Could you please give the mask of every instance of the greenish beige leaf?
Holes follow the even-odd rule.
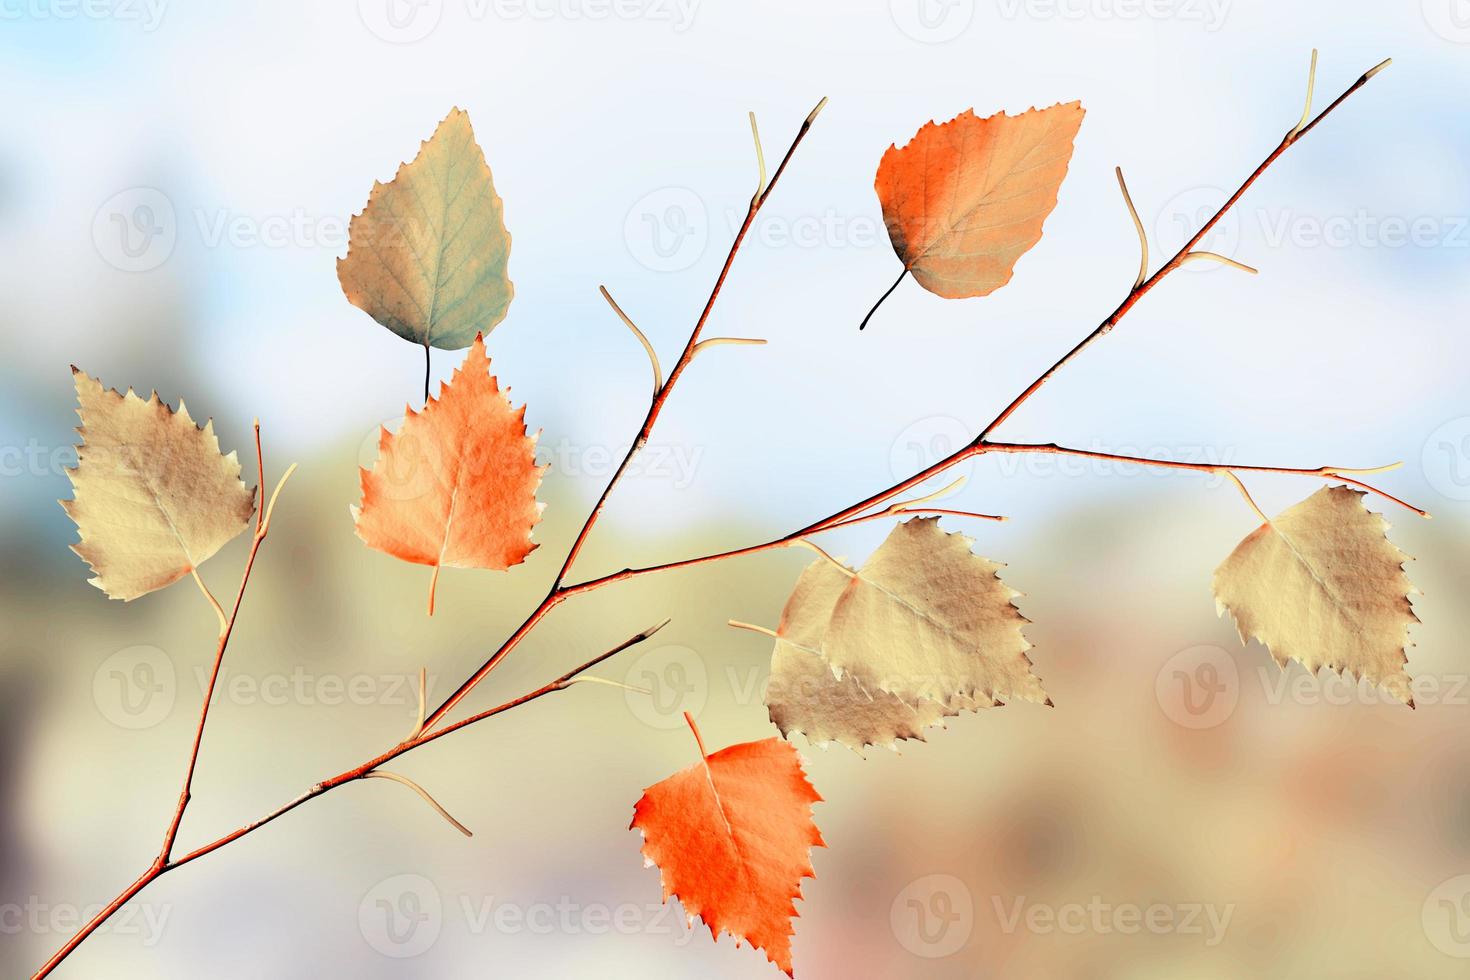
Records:
[[[123,395],[73,367],[84,444],[78,447],[78,465],[69,472],[74,491],[73,499],[60,502],[78,528],[80,541],[72,546],[97,575],[89,581],[115,599],[130,600],[166,586],[189,573],[247,527],[254,510],[255,492],[241,483],[237,454],[222,455],[210,420],[202,429],[193,422],[182,400],[176,413],[155,394],[145,401],[130,389]]]
[[[468,115],[457,107],[445,118],[411,163],[402,164],[390,184],[375,183],[365,209],[350,221],[348,255],[337,263],[339,280],[347,299],[390,330],[413,343],[447,349],[469,347],[477,333],[487,333],[504,318],[514,293],[507,271],[511,240],[503,220],[502,200],[496,193],[485,157],[474,137]]]
[[[1243,642],[1258,638],[1282,667],[1296,659],[1315,675],[1323,666],[1352,678],[1366,678],[1413,706],[1411,680],[1405,669],[1409,626],[1418,621],[1408,596],[1415,590],[1402,566],[1409,558],[1386,538],[1387,520],[1363,507],[1363,493],[1344,486],[1325,487],[1251,532],[1216,570],[1212,584],[1219,613],[1231,612]]]

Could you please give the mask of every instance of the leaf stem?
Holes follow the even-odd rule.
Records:
[[[859,324],[859,331],[864,330],[881,305],[896,289],[909,273],[909,269],[905,267],[891,286],[882,294]]]

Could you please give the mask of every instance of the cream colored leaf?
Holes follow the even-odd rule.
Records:
[[[73,548],[97,574],[90,582],[115,599],[130,600],[166,586],[189,573],[247,527],[254,510],[255,492],[241,482],[237,454],[222,455],[210,420],[202,429],[195,424],[181,400],[176,413],[155,394],[145,401],[130,389],[123,395],[73,367],[84,444],[78,447],[78,465],[68,472],[74,489],[73,499],[60,502],[78,527],[80,540]]]
[[[365,209],[350,221],[348,255],[337,263],[339,281],[348,299],[394,333],[414,343],[446,349],[467,348],[478,333],[487,333],[504,318],[515,291],[506,273],[511,241],[503,220],[503,205],[466,113],[456,108],[443,120],[412,162],[401,165],[390,184],[375,183]]]
[[[898,739],[924,739],[924,729],[943,724],[943,719],[979,707],[972,701],[948,709],[933,701],[919,700],[910,705],[891,693],[865,690],[850,674],[838,677],[823,652],[828,623],[850,579],[828,561],[820,560],[807,567],[799,579],[782,613],[765,698],[771,720],[786,737],[800,732],[816,745],[838,742],[861,754],[868,745],[894,748]]]
[[[1344,486],[1323,488],[1250,533],[1214,573],[1213,588],[1219,613],[1231,612],[1243,642],[1258,638],[1283,668],[1294,658],[1315,674],[1324,666],[1350,677],[1369,679],[1412,707],[1411,680],[1405,669],[1408,626],[1418,621],[1408,596],[1415,590],[1402,566],[1409,558],[1386,538],[1387,520],[1363,507],[1363,493]]]
[[[867,691],[887,691],[908,702],[931,700],[951,710],[970,701],[1049,701],[1026,653],[1030,646],[1021,629],[1027,622],[1011,601],[1019,595],[998,577],[1000,565],[971,552],[972,538],[941,531],[937,518],[916,518],[898,525],[847,585],[835,608],[823,648],[835,669],[850,674]]]

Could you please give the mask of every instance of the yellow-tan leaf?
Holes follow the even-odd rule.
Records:
[[[72,547],[96,572],[90,582],[114,599],[131,600],[166,586],[188,574],[246,528],[254,511],[255,492],[240,481],[241,468],[235,452],[222,456],[211,421],[198,428],[181,400],[176,413],[154,393],[146,401],[129,389],[125,395],[103,387],[100,381],[73,367],[84,444],[78,447],[78,465],[69,472],[74,498],[60,503],[78,527],[80,541]]]
[[[924,740],[925,729],[943,725],[945,718],[979,706],[970,701],[948,709],[934,701],[920,699],[911,704],[884,690],[865,691],[850,672],[839,677],[823,652],[827,630],[834,610],[850,579],[827,560],[813,562],[801,575],[783,611],[777,636],[765,698],[771,720],[786,737],[799,733],[818,746],[838,742],[861,754],[869,744],[893,749],[899,739]]]
[[[1409,558],[1386,538],[1387,520],[1363,506],[1364,493],[1342,486],[1324,487],[1247,535],[1215,572],[1213,586],[1219,613],[1231,612],[1243,642],[1258,638],[1283,668],[1296,659],[1315,675],[1323,666],[1353,678],[1367,678],[1412,707],[1412,682],[1405,668],[1409,626],[1418,621],[1408,596],[1415,590],[1402,566]]]

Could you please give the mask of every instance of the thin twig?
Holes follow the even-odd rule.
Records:
[[[203,581],[196,566],[191,568],[190,572],[199,589],[217,615],[219,631],[223,632],[226,628],[228,623],[227,617],[221,605]]]
[[[766,627],[731,619],[727,621],[727,625],[731,627],[759,633],[775,639],[780,639],[779,633]]]
[[[734,238],[706,302],[675,365],[654,397],[636,436],[576,535],[546,596],[524,622],[471,676],[428,716],[425,729],[432,730],[502,661],[551,609],[566,597],[563,584],[603,511],[610,496],[635,457],[647,443],[653,428],[679,379],[692,360],[695,350],[740,249],[761,207],[781,178],[793,155],[811,127],[824,99],[808,116],[800,127],[762,194],[752,199],[746,216]]]
[[[1149,248],[1147,237],[1143,224],[1133,203],[1120,166],[1116,166],[1115,172],[1121,192],[1139,238],[1141,258],[1139,270],[1133,287],[1134,291],[1142,284],[1147,275]]]
[[[415,792],[420,797],[444,819],[464,836],[471,839],[474,835],[466,826],[454,817],[423,787],[409,778],[397,773],[383,770],[376,770],[364,774],[364,778],[383,778],[403,785]]]
[[[844,575],[851,579],[857,577],[857,573],[816,544],[805,538],[796,538],[787,542],[787,546],[794,547],[803,547],[809,549],[825,560]]]
[[[693,355],[697,355],[702,351],[710,347],[724,345],[764,345],[768,343],[766,339],[726,337],[717,337],[700,341],[693,349]]]
[[[1238,475],[1228,469],[1222,468],[1216,471],[1227,477],[1235,486],[1248,505],[1261,519],[1263,523],[1268,525],[1271,523],[1269,518],[1256,502]]]
[[[666,621],[644,631],[532,692],[433,732],[422,733],[418,739],[398,745],[374,759],[314,785],[308,790],[263,816],[181,856],[162,861],[155,860],[145,872],[110,902],[105,905],[60,948],[33,976],[33,980],[41,980],[49,975],[83,942],[123,907],[159,877],[210,854],[251,834],[309,801],[345,784],[364,778],[391,760],[441,737],[568,687],[578,675],[653,635],[670,621]]]
[[[1308,81],[1304,108],[1299,121],[1288,133],[1287,139],[1294,138],[1308,122],[1310,116],[1313,98],[1315,82],[1315,75],[1318,57],[1318,51],[1314,48],[1311,53]]]
[[[1167,263],[1128,294],[1120,305],[1091,332],[1049,367],[1008,404],[981,432],[975,440],[977,444],[985,440],[1062,368],[1099,338],[1110,332],[1137,302],[1183,262],[1185,258],[1215,227],[1255,182],[1288,148],[1307,134],[1385,66],[1385,62],[1360,77],[1311,121],[1290,131],[1233,193]]]
[[[752,199],[753,203],[757,205],[766,188],[766,179],[767,175],[765,159],[758,129],[755,113],[752,111],[748,113],[758,164],[758,180],[757,187]]]
[[[1259,270],[1255,268],[1220,254],[1204,250],[1194,250],[1184,255],[1184,261],[1201,260],[1208,260],[1220,263],[1253,275],[1258,274]]]
[[[232,609],[226,618],[221,611],[221,624],[212,668],[205,688],[181,791],[163,841],[156,864],[165,866],[169,861],[174,843],[191,798],[193,777],[196,769],[211,704],[227,648],[259,550],[269,530],[271,517],[277,499],[287,480],[296,467],[293,463],[278,483],[263,517],[258,522]],[[259,455],[259,440],[257,428],[258,471],[263,473],[263,460]]]
[[[636,325],[615,300],[605,286],[599,285],[599,289],[603,297],[644,348],[650,361],[653,375],[653,392],[656,397],[663,384],[663,378],[662,371],[656,351],[646,336]]]

